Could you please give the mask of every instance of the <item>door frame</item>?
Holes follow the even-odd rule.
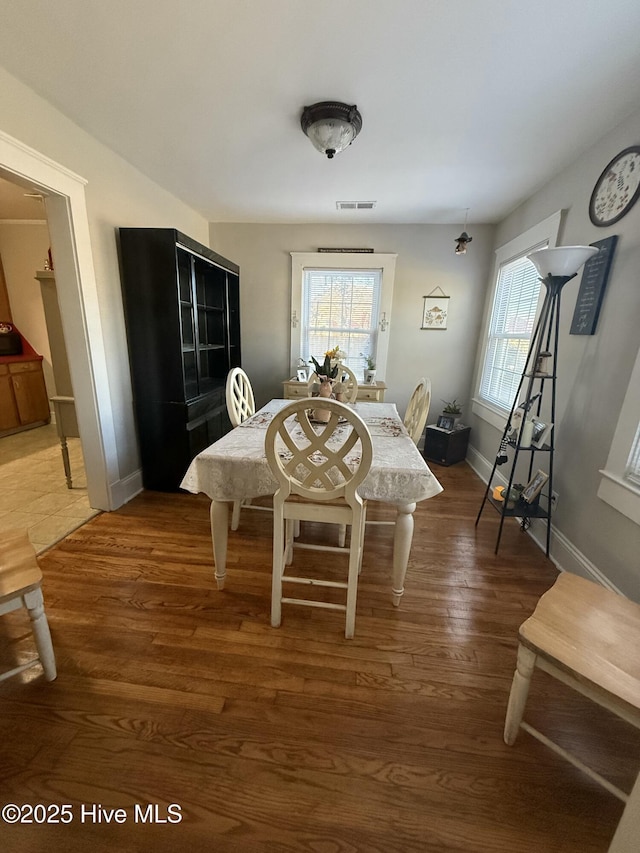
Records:
[[[95,509],[107,510],[116,509],[113,491],[119,480],[116,440],[103,334],[95,276],[85,195],[86,180],[32,148],[0,130],[0,170],[7,178],[37,189],[44,197],[53,255],[55,259],[56,284],[73,388],[86,472],[89,503]]]

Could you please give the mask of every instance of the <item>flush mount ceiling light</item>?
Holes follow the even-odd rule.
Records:
[[[338,102],[326,101],[304,107],[301,119],[301,127],[316,149],[331,159],[338,153],[350,145],[359,133],[362,127],[362,117],[356,106]]]

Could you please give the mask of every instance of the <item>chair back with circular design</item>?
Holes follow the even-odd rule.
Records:
[[[285,500],[289,494],[297,494],[309,500],[327,501],[342,497],[349,503],[363,503],[355,491],[369,472],[372,458],[372,445],[370,433],[362,418],[352,409],[336,401],[323,398],[306,398],[290,403],[274,416],[267,430],[265,444],[267,460],[278,481]],[[331,412],[328,424],[313,423],[313,412],[317,407]],[[359,442],[360,447],[347,463],[346,458]],[[282,443],[279,448],[275,445],[279,437]]]
[[[430,406],[431,396],[431,383],[430,379],[421,378],[411,395],[404,418],[404,424],[407,429],[412,440],[417,444],[422,435],[427,419]]]
[[[250,381],[246,373],[239,366],[230,370],[227,377],[226,390],[226,402],[228,414],[234,428],[255,413],[255,401]]]
[[[268,463],[280,486],[273,497],[274,519],[271,625],[277,628],[281,623],[281,603],[296,604],[346,611],[345,637],[350,638],[354,633],[358,573],[361,565],[366,513],[365,504],[356,490],[370,471],[373,454],[371,436],[362,418],[349,406],[331,399],[307,398],[289,403],[273,417],[265,435],[265,452]],[[347,582],[286,574],[286,567],[292,562],[294,548],[315,548],[323,551],[348,552],[349,560]],[[300,520],[352,526],[349,548],[327,545],[316,546],[294,540],[294,528]],[[300,586],[344,589],[347,593],[345,604],[312,599],[283,597],[283,582]],[[329,411],[329,421],[325,424],[313,423],[313,412],[317,407]],[[327,570],[335,570],[337,566],[332,562],[327,564]]]

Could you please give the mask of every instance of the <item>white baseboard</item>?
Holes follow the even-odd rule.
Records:
[[[555,564],[559,571],[568,571],[594,581],[614,592],[623,595],[620,589],[615,586],[597,566],[593,563],[560,531],[552,525],[550,541],[550,558]],[[470,445],[467,452],[466,461],[484,483],[488,482],[493,466],[493,460],[489,461]],[[527,532],[541,549],[545,550],[546,544],[547,522],[543,520],[534,520]],[[508,480],[502,474],[498,468],[494,478],[506,487]]]
[[[140,468],[129,476],[110,485],[111,505],[110,510],[117,509],[127,503],[143,490],[142,473]]]

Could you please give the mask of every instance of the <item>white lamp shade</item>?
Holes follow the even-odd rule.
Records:
[[[591,246],[562,246],[564,247],[546,248],[537,250],[526,256],[535,266],[541,278],[545,279],[548,275],[555,276],[570,277],[576,274],[586,261],[598,252],[598,248]]]
[[[335,118],[321,119],[310,125],[306,131],[307,135],[316,149],[324,154],[328,150],[332,150],[338,153],[350,145],[356,135],[354,126],[350,122]]]

